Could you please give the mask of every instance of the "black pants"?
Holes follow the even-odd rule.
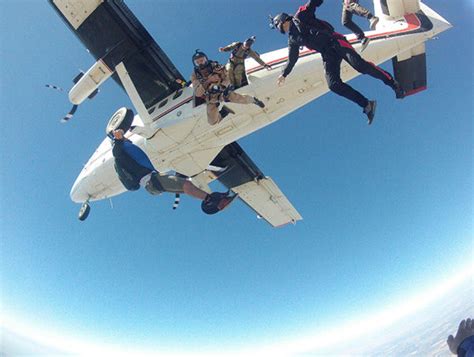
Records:
[[[339,39],[327,50],[323,54],[323,59],[327,83],[331,91],[356,103],[364,109],[368,103],[368,99],[359,92],[347,84],[343,82],[340,76],[341,63],[343,59],[350,64],[354,69],[363,74],[367,74],[382,81],[387,85],[393,88],[394,84],[393,77],[387,72],[371,63],[364,60],[352,47],[346,40]]]
[[[364,17],[370,20],[373,16],[371,12],[365,8],[361,6],[355,1],[345,0],[344,2],[342,16],[342,25],[350,29],[356,35],[359,40],[365,39],[365,35],[362,29],[356,24],[352,21],[353,13],[359,16]]]

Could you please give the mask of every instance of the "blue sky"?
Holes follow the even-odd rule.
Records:
[[[455,27],[427,44],[429,90],[398,102],[391,91],[370,78],[358,78],[350,83],[380,104],[373,127],[368,128],[358,107],[330,93],[275,124],[239,141],[265,174],[273,178],[305,219],[297,225],[277,230],[256,219],[254,213],[239,201],[222,214],[210,218],[200,213],[199,202],[185,198],[177,212],[171,210],[172,196],[150,197],[146,192],[128,193],[113,199],[113,209],[108,201],[93,204],[90,218],[82,223],[76,219],[79,207],[69,200],[69,191],[81,168],[104,137],[104,127],[111,113],[131,102],[112,80],[105,84],[97,98],[83,105],[72,122],[62,126],[58,121],[69,109],[66,95],[44,88],[48,82],[68,89],[79,69],[88,69],[94,61],[46,1],[0,1],[1,54],[0,70],[3,132],[1,147],[1,226],[1,309],[39,326],[55,326],[67,333],[112,344],[119,342],[136,346],[192,349],[225,345],[230,348],[277,340],[283,336],[297,336],[303,331],[331,324],[353,314],[372,309],[445,277],[473,257],[473,155],[472,26],[473,2],[431,0],[427,4],[449,20]],[[190,76],[192,52],[198,47],[223,63],[227,58],[216,49],[230,42],[257,35],[256,50],[263,52],[285,47],[286,38],[267,28],[267,14],[285,10],[292,13],[301,2],[295,1],[128,1],[128,5],[185,76]],[[318,14],[341,29],[339,3],[327,2]]]

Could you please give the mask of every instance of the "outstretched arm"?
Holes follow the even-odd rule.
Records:
[[[327,22],[316,18],[315,14],[316,8],[322,4],[323,0],[311,0],[304,6],[300,7],[296,15],[297,20],[307,26],[314,28],[318,30],[324,30],[332,32],[334,31],[334,27]]]
[[[304,7],[306,7],[311,13],[312,11],[313,15],[317,7],[321,6],[323,2],[323,0],[311,0],[309,1],[308,1]]]
[[[234,42],[226,46],[222,47],[219,48],[219,51],[222,52],[229,52],[236,48],[240,43],[241,42]]]
[[[265,67],[267,65],[261,58],[259,54],[252,50],[250,50],[249,53],[250,57],[251,57],[261,65]]]
[[[295,44],[291,43],[289,45],[289,55],[287,63],[285,68],[283,69],[282,76],[286,78],[290,73],[293,69],[299,58],[299,44]]]

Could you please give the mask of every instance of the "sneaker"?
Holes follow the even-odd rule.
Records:
[[[258,98],[254,97],[253,100],[254,98],[254,104],[258,106],[263,109],[264,107],[265,109],[265,104],[260,100]]]
[[[361,46],[362,44],[361,51],[362,53],[367,47],[370,41],[370,39],[366,37],[364,37],[361,41]]]
[[[402,99],[404,98],[406,94],[404,89],[402,88],[398,82],[394,80],[392,87],[396,95],[397,100],[398,99]]]
[[[369,20],[369,25],[371,30],[375,30],[376,28],[377,23],[379,22],[379,18],[375,16],[373,17]]]
[[[375,116],[375,112],[377,103],[374,99],[373,101],[369,101],[367,105],[364,109],[363,112],[367,115],[368,121],[368,125],[371,125],[373,120]]]

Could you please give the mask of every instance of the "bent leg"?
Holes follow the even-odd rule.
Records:
[[[356,35],[359,40],[364,39],[365,35],[362,29],[352,21],[353,14],[349,6],[343,5],[342,19],[341,21],[343,26],[344,26],[351,30]]]
[[[208,122],[210,125],[214,125],[218,123],[221,119],[221,116],[219,112],[217,104],[213,102],[209,102],[207,105],[207,114]]]
[[[245,71],[245,67],[244,64],[239,64],[235,66],[234,70],[235,82],[236,82],[235,89],[240,88],[246,85],[247,84],[247,80]]]
[[[235,67],[232,62],[231,64],[230,61],[227,67],[227,74],[230,82],[232,86],[237,87],[238,84],[235,75]]]
[[[208,194],[204,191],[200,189],[189,181],[186,180],[183,186],[184,193],[192,197],[202,200],[206,199],[206,198]]]
[[[253,97],[246,95],[241,95],[237,93],[231,91],[227,97],[227,99],[229,102],[242,104],[252,104],[255,102]]]
[[[328,85],[330,90],[337,94],[346,98],[354,102],[364,109],[367,106],[368,102],[367,98],[347,84],[342,81],[340,75],[340,65],[342,60],[336,56],[332,57],[330,58],[325,58],[324,61],[325,74]]]
[[[175,193],[185,193],[195,198],[202,200],[206,199],[208,194],[204,191],[195,186],[192,182],[185,178],[173,175],[164,175],[156,174],[150,182],[154,187],[156,191]]]
[[[351,12],[361,17],[362,17],[366,18],[370,20],[373,16],[373,15],[370,11],[359,4],[354,2],[349,5],[350,7]]]
[[[394,83],[394,80],[390,73],[377,66],[370,62],[366,61],[351,47],[351,48],[345,46],[340,48],[338,52],[341,54],[345,61],[347,61],[354,69],[363,74],[367,74],[371,76],[384,82],[387,86],[393,87]]]

